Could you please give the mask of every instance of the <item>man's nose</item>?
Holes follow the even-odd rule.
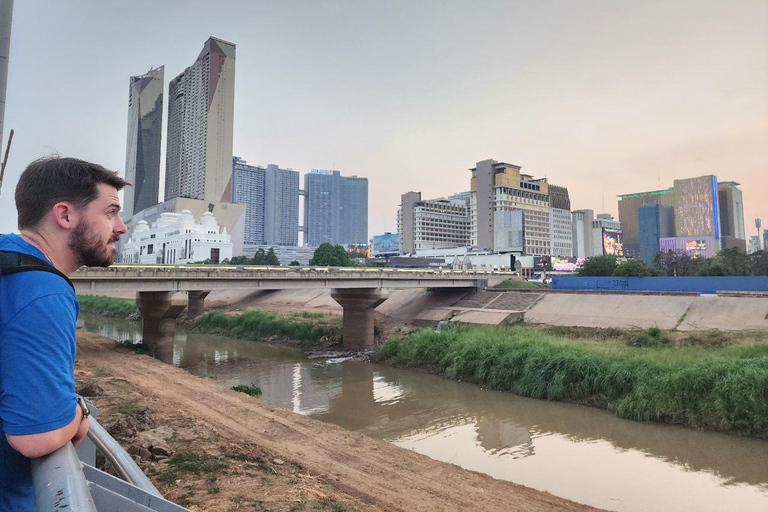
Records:
[[[119,215],[117,217],[118,223],[114,232],[121,234],[123,234],[127,232],[127,228],[126,226]]]

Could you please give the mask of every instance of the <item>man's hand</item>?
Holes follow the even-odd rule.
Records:
[[[83,441],[87,435],[89,429],[90,423],[90,418],[88,417],[82,420],[75,435],[72,439],[72,442],[75,447],[79,445]]]

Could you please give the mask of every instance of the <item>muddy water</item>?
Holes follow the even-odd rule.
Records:
[[[281,407],[394,443],[437,459],[608,510],[633,511],[768,511],[768,442],[674,427],[621,420],[604,411],[581,406],[528,399],[434,376],[365,362],[307,358],[299,350],[213,336],[179,334],[173,349],[172,363],[200,376],[210,377],[227,386],[250,383],[263,389],[262,399]],[[121,340],[140,339],[139,324],[83,315],[86,330]]]

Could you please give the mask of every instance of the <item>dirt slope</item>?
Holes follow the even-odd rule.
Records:
[[[114,348],[114,341],[79,332],[78,360],[90,376],[109,375],[112,382],[125,382],[151,405],[161,425],[166,417],[181,416],[213,433],[220,446],[248,447],[272,454],[308,472],[318,487],[329,487],[349,497],[354,511],[483,511],[490,512],[531,511],[584,511],[596,509],[569,501],[532,489],[430,459],[425,456],[307,417],[274,408],[261,400],[228,390],[210,381],[199,378],[150,358]],[[217,496],[204,510],[230,510],[214,505],[222,496]],[[263,487],[262,492],[270,494],[269,487]]]

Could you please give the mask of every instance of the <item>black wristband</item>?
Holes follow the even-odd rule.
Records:
[[[77,402],[80,407],[83,414],[82,419],[87,419],[90,415],[90,411],[86,402],[84,398],[83,397],[78,395],[76,399]]]

